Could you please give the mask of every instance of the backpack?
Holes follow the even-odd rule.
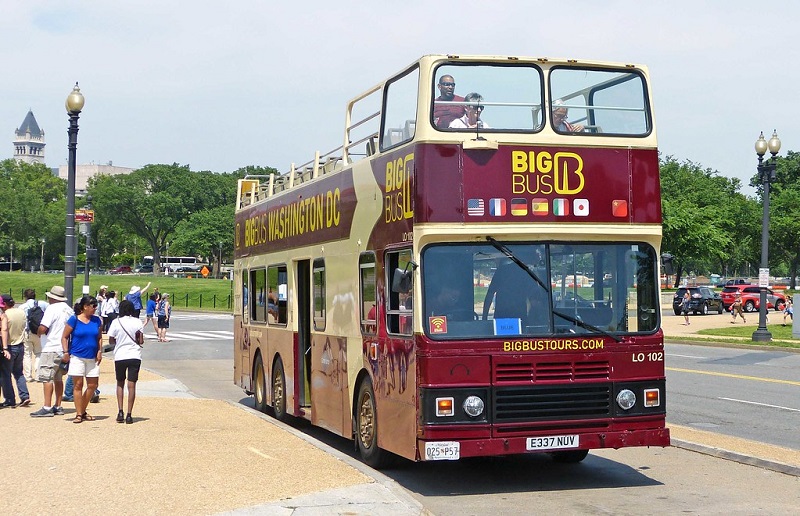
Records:
[[[40,325],[44,315],[44,311],[39,305],[38,301],[34,300],[34,304],[29,310],[27,318],[28,328],[29,332],[33,334],[37,334]]]

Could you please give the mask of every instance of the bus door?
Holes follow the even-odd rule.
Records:
[[[297,285],[298,343],[298,376],[300,384],[300,406],[311,406],[310,380],[311,376],[311,303],[311,270],[309,260],[301,260],[296,263]]]

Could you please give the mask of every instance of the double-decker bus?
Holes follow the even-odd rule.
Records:
[[[235,345],[234,382],[254,397],[256,407],[283,420],[292,415],[354,440],[363,460],[374,467],[384,466],[396,456],[422,461],[545,452],[562,462],[579,462],[591,449],[670,445],[665,422],[665,373],[659,299],[660,191],[656,136],[648,71],[643,65],[512,56],[427,55],[347,103],[342,146],[279,175],[247,177],[239,181],[235,220],[234,303]]]

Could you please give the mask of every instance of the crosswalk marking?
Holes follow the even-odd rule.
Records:
[[[167,339],[174,340],[233,340],[234,335],[233,331],[197,331],[179,332],[167,331]],[[157,336],[153,334],[147,334],[146,332],[145,337],[148,340],[157,340]]]

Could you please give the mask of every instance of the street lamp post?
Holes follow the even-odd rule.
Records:
[[[222,263],[222,242],[219,242],[219,257],[217,273],[217,277],[218,279],[222,277],[221,269]]]
[[[13,241],[10,245],[10,258],[9,271],[12,272],[13,272],[13,258],[14,246]]]
[[[75,193],[76,171],[76,156],[78,125],[79,115],[84,105],[84,99],[77,82],[66,100],[65,105],[69,116],[68,171],[66,206],[65,257],[64,290],[69,304],[73,303],[73,285],[76,274],[76,264],[77,244],[75,232]]]
[[[768,252],[770,184],[775,180],[776,168],[776,156],[780,149],[781,143],[775,130],[767,143],[762,132],[755,144],[755,149],[758,156],[758,172],[759,180],[763,185],[762,202],[763,206],[762,225],[761,260],[759,275],[760,296],[759,319],[759,325],[752,335],[752,340],[759,342],[770,342],[773,336],[766,327],[767,307],[767,287],[769,275]],[[768,149],[771,154],[771,158],[764,162],[763,157]]]
[[[91,222],[87,221],[85,224],[86,231],[85,232],[86,241],[85,248],[85,259],[84,282],[82,293],[85,295],[89,295],[90,291],[89,283],[90,267],[91,243]],[[87,201],[86,208],[87,212],[92,209],[92,197],[87,195]]]
[[[44,273],[44,265],[43,267],[44,261],[44,254],[45,238],[41,238],[41,251],[40,268],[40,272]]]

